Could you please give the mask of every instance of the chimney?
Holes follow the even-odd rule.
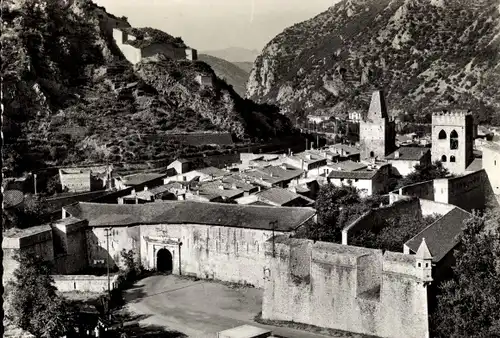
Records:
[[[131,195],[135,195],[136,193],[135,189],[132,189],[131,191]]]
[[[400,158],[400,154],[399,150],[397,151],[396,151],[394,156],[396,160],[397,159]]]
[[[306,154],[306,158],[307,160],[311,160],[312,158],[311,154]]]
[[[148,191],[148,187],[146,186],[144,186],[144,191]]]
[[[237,188],[236,184],[232,184],[232,188],[233,190],[237,189]]]
[[[224,186],[222,185],[220,185],[218,186],[219,190],[224,190]]]

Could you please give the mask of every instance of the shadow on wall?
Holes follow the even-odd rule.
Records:
[[[87,252],[87,257],[89,269],[99,271],[106,271],[108,262],[109,259],[109,268],[114,271],[118,270],[120,258],[119,254],[114,255],[114,257],[110,255],[106,249],[106,243],[103,247],[99,242],[99,239],[92,230],[86,230]],[[110,241],[110,248],[111,246],[111,239]]]

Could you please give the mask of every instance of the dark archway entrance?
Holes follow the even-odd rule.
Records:
[[[171,252],[167,249],[163,248],[157,252],[157,262],[156,266],[158,272],[172,272],[173,268],[173,261]]]

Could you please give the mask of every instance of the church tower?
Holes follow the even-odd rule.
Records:
[[[432,161],[442,161],[444,167],[454,174],[461,174],[465,172],[467,168],[474,159],[473,148],[474,138],[474,131],[473,118],[470,111],[460,110],[449,111],[445,110],[433,113],[432,120]]]
[[[360,121],[360,133],[361,159],[376,158],[383,158],[391,153],[396,149],[395,140],[396,135],[394,122],[389,120],[386,103],[383,91],[380,90],[373,92],[370,105],[367,115]]]

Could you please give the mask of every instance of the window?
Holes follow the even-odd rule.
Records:
[[[372,150],[370,153],[370,157],[373,158],[374,157],[374,153]]]
[[[450,134],[450,149],[453,150],[458,149],[459,144],[458,139],[458,134],[454,129]]]
[[[429,266],[428,262],[427,264],[426,262],[425,267],[428,268]]]
[[[443,140],[441,139],[446,139],[447,136],[445,131],[443,130],[441,130],[438,135],[438,139]]]
[[[455,156],[450,156],[450,162],[456,162]]]
[[[421,267],[421,263],[419,261],[418,266],[419,267]]]
[[[494,161],[494,165],[496,166],[497,165],[497,161],[495,159]]]
[[[441,158],[441,162],[447,162],[447,158],[446,155],[443,155]]]

